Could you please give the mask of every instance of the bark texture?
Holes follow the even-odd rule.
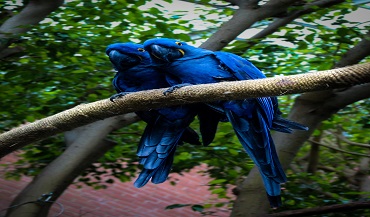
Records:
[[[281,77],[267,78],[263,79],[216,83],[217,84],[207,84],[188,86],[177,90],[169,95],[163,95],[166,88],[154,90],[136,92],[129,94],[122,98],[118,99],[113,103],[108,99],[87,104],[83,104],[57,114],[11,130],[0,135],[0,157],[4,156],[26,145],[53,135],[70,130],[100,120],[117,115],[131,112],[175,105],[186,104],[198,102],[208,102],[220,100],[227,100],[251,98],[266,96],[272,96],[335,88],[349,87],[356,84],[360,84],[370,82],[370,63],[366,63],[332,70]]]

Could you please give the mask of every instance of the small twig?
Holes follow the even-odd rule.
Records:
[[[266,215],[263,216],[265,217],[295,217],[306,216],[322,214],[349,211],[353,211],[357,209],[369,209],[370,205],[370,201],[365,201],[363,202],[355,202],[344,204],[339,204],[320,207],[303,209],[297,210],[286,211],[278,213]]]
[[[350,140],[346,137],[340,132],[336,132],[331,130],[327,130],[325,131],[327,135],[333,135],[338,139],[339,139],[344,142],[348,144],[362,147],[369,148],[370,148],[370,144],[354,142]],[[356,114],[356,112],[352,113],[355,114]],[[357,113],[359,112],[358,110]],[[345,113],[348,114],[350,113]]]
[[[313,143],[317,144],[321,146],[326,147],[333,150],[344,153],[354,155],[366,157],[370,157],[370,155],[364,154],[353,152],[347,151],[334,147],[330,145],[327,145],[322,143],[316,142],[310,139],[308,141],[312,142]]]
[[[330,172],[333,172],[338,173],[338,171],[334,168],[332,167],[319,165],[318,168],[319,169]]]
[[[350,145],[358,146],[361,147],[370,148],[370,144],[359,143],[351,141],[344,136],[342,135],[338,135],[336,134],[337,137],[344,142]]]

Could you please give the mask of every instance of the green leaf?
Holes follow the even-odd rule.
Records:
[[[202,212],[203,212],[204,208],[202,205],[194,205],[191,207],[193,211]]]
[[[216,188],[218,189],[215,189],[211,191],[213,195],[214,194],[224,193],[225,189],[221,188]]]
[[[170,205],[166,207],[164,208],[166,209],[172,209],[184,207],[189,206],[191,206],[191,204],[172,204],[174,205]]]
[[[227,181],[226,179],[216,179],[209,182],[210,185],[223,183]]]

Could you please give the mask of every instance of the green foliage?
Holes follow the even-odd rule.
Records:
[[[310,208],[324,205],[345,204],[354,201],[364,200],[363,199],[362,195],[366,194],[369,195],[369,192],[358,192],[341,174],[338,178],[338,173],[334,172],[324,172],[316,173],[315,175],[307,173],[293,173],[292,171],[288,171],[289,181],[285,184],[282,196],[283,196],[284,205],[280,211],[289,210]],[[318,215],[324,217],[349,216],[366,216],[370,214],[370,210],[359,210],[350,212],[333,213]]]
[[[165,16],[161,13],[161,5],[144,9],[142,7],[147,1],[73,1],[66,4],[47,18],[42,23],[23,35],[14,45],[23,47],[25,51],[2,61],[0,68],[0,98],[2,102],[0,106],[0,118],[5,121],[0,122],[0,130],[5,131],[20,124],[37,120],[62,111],[82,103],[91,102],[111,96],[114,92],[111,82],[114,75],[114,71],[105,53],[105,49],[108,44],[119,42],[142,42],[148,38],[163,35],[189,41],[189,35],[175,32],[180,29],[186,29],[185,25],[179,29],[176,20]],[[123,181],[127,181],[136,174],[137,166],[133,164],[137,161],[135,154],[138,140],[144,126],[141,122],[122,129],[118,133],[125,133],[124,136],[118,135],[112,135],[112,139],[120,144],[107,153],[97,167],[91,167],[82,175],[90,177],[79,179],[85,183],[96,187],[100,186],[99,176],[108,173]],[[23,157],[14,171],[8,174],[9,178],[21,175],[19,174],[35,175],[65,149],[62,138],[58,136],[25,147]],[[98,170],[103,167],[103,171]]]
[[[79,104],[107,98],[114,93],[111,83],[114,71],[105,53],[106,46],[111,43],[132,41],[138,43],[154,37],[171,37],[199,44],[212,34],[233,12],[233,8],[225,8],[225,2],[215,2],[222,7],[215,8],[206,0],[198,1],[193,12],[197,18],[187,18],[188,13],[181,8],[171,11],[166,6],[141,0],[85,1],[70,1],[53,13],[39,25],[34,27],[11,46],[22,46],[24,51],[1,61],[0,68],[0,130],[5,131],[21,124],[34,121],[65,110]],[[345,15],[357,8],[347,2],[331,8],[326,8],[304,16],[299,20],[282,28],[277,32],[261,40],[252,46],[245,40],[236,40],[223,50],[245,56],[269,76],[291,75],[309,71],[329,69],[352,47],[358,42],[366,30],[364,25],[347,21]],[[212,177],[209,187],[213,193],[226,200],[232,200],[228,190],[236,185],[237,180],[247,175],[254,165],[242,148],[229,123],[221,123],[214,142],[209,147],[195,147],[186,143],[178,148],[172,172],[182,173],[202,163],[206,164],[210,167],[203,173]],[[356,187],[348,183],[341,170],[346,166],[352,169],[358,165],[360,157],[322,149],[320,153],[320,164],[337,168],[334,172],[328,173],[306,174],[304,165],[296,163],[302,172],[288,171],[289,181],[283,194],[286,209],[294,209],[312,207],[328,204],[343,203],[361,198]],[[137,164],[136,149],[145,124],[139,121],[116,132],[108,137],[119,144],[111,150],[97,163],[84,172],[77,182],[97,188],[104,188],[114,180],[106,177],[116,177],[122,181],[128,181],[137,174]],[[340,132],[353,142],[368,143],[370,133],[369,100],[364,100],[347,107],[322,125],[322,130],[336,131],[340,128]],[[65,149],[63,137],[59,135],[25,147],[18,162],[13,165],[13,170],[7,174],[8,178],[18,179],[21,174],[34,176]],[[279,97],[280,107],[284,114],[288,113],[296,95]],[[204,209],[212,207],[212,204],[176,204],[166,208],[191,207],[194,211],[205,213]],[[347,151],[369,154],[364,148],[346,145]],[[307,143],[301,150],[297,158],[304,157],[311,148]],[[5,6],[12,6],[15,13],[23,8],[8,0]],[[231,206],[231,203],[219,203],[214,206]],[[336,137],[328,135],[326,139],[336,141]],[[196,121],[191,127],[198,129]]]

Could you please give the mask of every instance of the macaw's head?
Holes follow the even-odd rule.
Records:
[[[149,65],[150,63],[150,58],[149,53],[145,51],[143,45],[131,43],[116,43],[108,46],[106,50],[106,54],[107,54],[115,69],[119,71],[124,70],[131,68],[140,64],[145,64]]]
[[[163,38],[159,38],[155,39],[151,39],[144,42],[144,47],[150,55],[153,63],[158,64],[164,64],[173,62],[179,59],[184,59],[195,55],[199,53],[198,51],[202,50],[202,49],[191,46],[184,42],[173,39]]]

